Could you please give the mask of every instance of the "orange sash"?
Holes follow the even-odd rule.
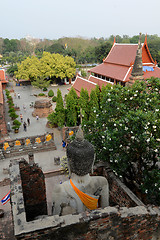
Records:
[[[98,205],[98,199],[92,197],[84,193],[77,188],[73,183],[71,179],[70,178],[70,183],[76,193],[79,197],[80,199],[87,208],[91,210],[97,209]]]

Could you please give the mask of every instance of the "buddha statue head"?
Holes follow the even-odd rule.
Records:
[[[79,129],[76,135],[76,137],[67,147],[67,154],[68,162],[71,173],[74,173],[79,176],[83,176],[91,172],[94,160],[94,149],[93,145],[86,140],[84,138],[83,132],[80,126]]]

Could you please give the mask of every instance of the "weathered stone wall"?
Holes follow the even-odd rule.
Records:
[[[34,109],[34,110],[32,114],[35,118],[36,114],[39,118],[48,117],[48,115],[52,113],[53,112],[52,105],[50,101],[51,100],[41,99],[36,101],[35,100]]]
[[[22,183],[24,201],[26,216],[27,221],[35,220],[33,219],[36,217],[42,215],[47,215],[47,208],[46,193],[44,175],[41,169],[36,164],[30,165],[24,160],[23,160],[21,161],[20,162],[20,172]]]

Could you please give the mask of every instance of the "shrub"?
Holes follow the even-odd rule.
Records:
[[[15,112],[11,112],[9,116],[13,119],[19,118],[18,117],[18,116]]]
[[[9,108],[12,108],[14,105],[12,101],[7,104],[9,104]]]
[[[45,94],[43,93],[39,93],[38,96],[45,96]]]
[[[11,107],[10,106],[8,113],[14,112],[15,114],[15,109]]]
[[[12,97],[9,95],[7,97],[8,101],[12,101],[11,100],[13,101]]]
[[[57,101],[57,97],[55,95],[52,99],[53,102],[56,102]]]
[[[54,93],[52,89],[50,91],[49,89],[48,95],[49,97],[53,97],[54,95]]]
[[[44,86],[43,91],[47,91],[47,87],[45,87]]]
[[[21,124],[22,123],[17,120],[15,120],[13,121],[13,125],[12,129],[19,129],[19,128]]]

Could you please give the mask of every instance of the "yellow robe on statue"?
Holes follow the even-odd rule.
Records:
[[[77,188],[73,183],[71,179],[70,178],[70,183],[76,193],[79,197],[80,199],[83,203],[88,209],[93,210],[98,208],[98,199],[95,198],[88,195],[89,194],[84,193]]]

